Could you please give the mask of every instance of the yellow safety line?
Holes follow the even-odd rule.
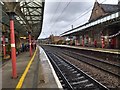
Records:
[[[22,86],[25,78],[30,67],[33,61],[37,51],[37,49],[36,49],[33,56],[32,57],[28,64],[26,68],[19,81],[16,87],[16,90],[20,89]]]

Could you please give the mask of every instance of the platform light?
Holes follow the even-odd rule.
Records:
[[[20,39],[26,39],[26,37],[20,37]]]
[[[109,36],[104,36],[105,39],[109,38],[107,37]]]

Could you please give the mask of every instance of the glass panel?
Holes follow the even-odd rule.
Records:
[[[92,22],[91,25],[92,26],[95,24]]]
[[[32,24],[32,21],[27,21],[31,24]]]
[[[34,11],[30,14],[36,15],[37,14],[41,14],[39,13],[40,12]]]
[[[88,23],[86,26],[87,29],[88,25]]]
[[[119,13],[117,11],[116,16],[116,18],[119,17]]]
[[[19,20],[21,19],[17,16],[16,19]]]
[[[30,20],[30,17],[28,15],[27,20]]]
[[[33,23],[39,23],[41,21],[33,21]]]
[[[110,16],[107,16],[107,20],[110,20]]]
[[[31,19],[33,20],[40,20],[40,18],[38,17],[34,18]]]
[[[28,8],[29,10],[29,12],[33,12],[34,10],[30,8]]]
[[[95,22],[93,22],[93,25],[95,25]]]
[[[89,28],[91,25],[91,23],[89,23]]]
[[[32,2],[26,5],[29,5],[31,7],[35,7],[39,6]]]
[[[104,23],[106,21],[106,17],[104,17],[103,20]]]
[[[105,21],[104,20],[102,17],[101,22],[101,23]]]
[[[41,6],[41,3],[39,2],[33,1],[36,6]]]
[[[89,27],[89,24],[87,24],[87,27]]]
[[[111,16],[111,20],[112,19],[115,17],[113,13]]]
[[[19,20],[20,24],[24,24],[22,23],[24,22],[20,21]]]
[[[101,19],[99,19],[98,21],[97,19],[97,24],[99,24]]]
[[[94,25],[98,24],[97,23],[97,21],[93,22],[96,23]]]

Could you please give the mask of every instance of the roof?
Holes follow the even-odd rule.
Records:
[[[100,5],[106,13],[111,13],[119,11],[118,10],[118,5],[106,4],[100,4]]]
[[[8,13],[13,12],[15,13],[15,19],[17,22],[17,26],[15,22],[15,25],[16,29],[20,32],[20,36],[28,35],[28,32],[31,32],[31,35],[36,39],[37,39],[40,33],[41,33],[43,20],[44,12],[44,4],[45,4],[44,0],[31,0],[33,1],[25,0],[17,0],[20,2],[7,2],[10,0],[6,0],[6,2],[0,2],[2,6],[2,8],[4,8],[4,14],[2,14],[2,20],[3,18],[2,23],[3,23],[7,24],[9,27],[9,17]],[[21,30],[18,29],[21,28]],[[3,13],[3,9],[2,10]],[[4,17],[5,16],[7,17]]]

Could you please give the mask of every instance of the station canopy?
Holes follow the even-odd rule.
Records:
[[[36,39],[37,39],[40,33],[41,33],[43,20],[44,8],[44,2],[45,4],[44,0],[3,0],[1,1],[2,5],[2,9],[3,7],[4,12],[8,13],[10,12],[14,12],[15,14],[15,27],[17,31],[18,29],[18,33],[19,32],[21,36],[24,36],[28,34],[28,32],[31,32],[31,35]],[[6,21],[5,19],[8,19],[7,22],[10,19],[8,18],[4,18],[3,22],[5,23]],[[4,17],[4,15],[6,14],[2,13],[2,17]]]

